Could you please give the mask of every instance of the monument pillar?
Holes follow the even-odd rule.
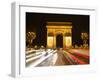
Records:
[[[54,48],[56,48],[56,35],[54,33]]]
[[[64,34],[63,36],[63,48],[67,47],[66,46],[66,40]]]

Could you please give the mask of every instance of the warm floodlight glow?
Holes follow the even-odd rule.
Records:
[[[60,43],[62,46],[62,48],[67,47],[73,46],[72,45],[72,34],[71,36],[72,32],[72,23],[70,22],[47,22],[47,26],[46,24],[47,28],[47,47],[52,48],[57,48],[57,42],[56,44],[57,40],[57,36],[58,34],[62,34],[63,42],[62,43],[59,42],[58,46],[60,46]],[[52,33],[52,34],[51,35],[51,33]],[[66,36],[66,34],[67,34],[67,35]],[[66,39],[66,37],[67,37],[67,38]],[[48,40],[49,40],[49,41],[48,42]]]
[[[48,47],[51,48],[53,47],[53,37],[48,37],[47,40],[48,38],[47,43]]]
[[[72,38],[70,37],[66,37],[66,47],[70,47],[72,44],[71,45],[72,41]]]

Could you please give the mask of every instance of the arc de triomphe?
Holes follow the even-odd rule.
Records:
[[[63,46],[62,45],[63,48],[67,47],[71,47],[72,45],[72,23],[70,22],[47,22],[47,26],[46,24],[47,30],[47,47],[50,48],[56,48],[57,46],[56,42],[57,44],[57,37],[58,35],[62,36],[62,38],[63,44],[62,42]]]

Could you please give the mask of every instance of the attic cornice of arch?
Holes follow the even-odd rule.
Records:
[[[71,26],[47,26],[47,29],[71,29],[73,27]]]

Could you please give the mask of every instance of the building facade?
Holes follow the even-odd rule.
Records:
[[[47,26],[46,24],[47,30],[47,46],[48,48],[52,48],[63,47],[61,48],[71,47],[72,45],[72,23],[70,22],[47,22]]]

